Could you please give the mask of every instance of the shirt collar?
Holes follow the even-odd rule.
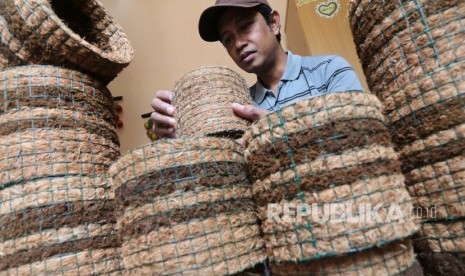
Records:
[[[257,80],[257,81],[251,90],[252,96],[252,97],[257,104],[260,104],[264,99],[268,90],[262,85],[260,81]]]
[[[285,71],[281,80],[296,80],[299,76],[301,70],[302,64],[302,57],[298,55],[293,54],[291,51],[287,51],[288,58]]]
[[[285,71],[280,81],[287,80],[296,80],[300,73],[302,61],[302,57],[298,55],[293,54],[291,51],[287,51],[288,58],[286,66]],[[266,89],[259,80],[257,80],[256,84],[253,86],[251,91],[253,99],[259,104],[265,99],[266,93],[270,89]]]

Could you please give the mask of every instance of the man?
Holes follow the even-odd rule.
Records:
[[[199,31],[201,38],[208,42],[220,41],[236,64],[245,72],[257,74],[257,83],[249,89],[256,106],[233,103],[231,107],[237,115],[245,119],[258,120],[270,112],[291,104],[299,100],[327,93],[354,90],[363,90],[354,70],[343,58],[335,56],[301,57],[284,51],[280,43],[280,16],[277,11],[273,11],[266,0],[217,0],[214,6],[207,8],[202,14],[199,21]],[[171,138],[175,137],[174,107],[171,105],[172,91],[159,90],[152,102],[153,111],[154,131],[157,136]]]

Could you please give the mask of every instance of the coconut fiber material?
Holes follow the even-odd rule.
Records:
[[[22,132],[5,135],[0,136],[0,189],[23,181],[52,176],[73,175],[90,176],[103,175],[114,161],[119,157],[119,147],[111,141],[105,139],[99,135],[93,134],[82,128],[73,130],[48,129],[26,130]]]
[[[404,117],[414,117],[411,113],[420,112],[427,108],[433,108],[451,97],[455,98],[464,92],[464,80],[461,67],[465,60],[465,49],[462,42],[464,38],[463,29],[465,5],[462,1],[439,1],[424,0],[420,1],[404,1],[397,3],[392,11],[383,14],[385,4],[380,3],[360,1],[351,8],[355,10],[378,10],[369,16],[379,17],[371,22],[377,22],[370,34],[362,41],[358,43],[364,50],[359,51],[367,78],[370,83],[372,89],[386,104],[389,119],[395,122]],[[371,27],[361,26],[358,22],[354,22],[352,28],[355,37]],[[416,127],[423,126],[422,120],[423,116],[417,116]],[[463,104],[463,99],[457,106],[455,113],[461,115],[460,108]]]
[[[0,103],[0,136],[5,136],[16,133],[17,134],[29,129],[67,129],[74,130],[85,129],[90,133],[95,134],[118,145],[119,141],[116,133],[113,102],[111,93],[102,83],[84,74],[75,71],[53,66],[21,66],[3,70],[0,74],[0,84],[2,92]]]
[[[126,153],[110,168],[109,172],[112,178],[116,204],[119,234],[122,240],[122,252],[126,273],[131,274],[149,274],[156,270],[160,275],[179,274],[224,275],[239,273],[256,266],[265,260],[264,244],[261,238],[250,185],[248,181],[243,148],[232,140],[215,138],[187,138],[163,140],[137,148]]]
[[[465,215],[464,198],[465,184],[463,172],[464,157],[465,89],[465,80],[463,72],[465,68],[464,26],[465,22],[465,2],[457,0],[443,1],[426,0],[392,1],[388,4],[374,1],[353,0],[350,13],[350,20],[359,56],[371,90],[383,101],[383,106],[395,146],[399,153],[409,192],[414,198],[415,209],[425,223],[416,242],[416,247],[425,247],[437,253],[456,252],[463,251],[462,239],[460,235],[449,235],[450,230],[455,234]]]
[[[465,102],[463,95],[465,88],[465,81],[462,73],[465,61],[465,48],[462,42],[465,37],[462,26],[465,22],[465,4],[461,1],[441,1],[424,0],[420,1],[398,1],[395,8],[385,7],[384,3],[378,3],[366,1],[353,1],[352,14],[361,14],[373,10],[378,11],[368,15],[375,26],[360,26],[363,16],[351,19],[354,36],[359,36],[359,52],[371,90],[383,100],[389,124],[390,124],[396,145],[405,145],[433,134],[438,131],[448,130],[465,121],[463,109]],[[361,39],[359,35],[368,29],[372,31]]]
[[[465,275],[465,266],[462,260],[453,254],[447,253],[426,252],[422,252],[417,254],[417,258],[423,267],[424,275],[427,276],[448,275],[449,276],[460,276]]]
[[[463,217],[465,209],[464,205],[465,193],[465,154],[463,154],[447,160],[424,166],[406,173],[408,190],[414,199],[414,205],[422,218],[426,221],[437,219],[446,219],[459,218]]]
[[[110,124],[101,117],[96,115],[89,114],[78,112],[71,110],[51,108],[32,108],[27,107],[17,110],[0,114],[0,136],[5,136],[27,130],[42,129],[84,129],[89,132],[98,135],[119,145],[119,141],[114,124]]]
[[[254,123],[244,136],[246,146],[245,155],[249,165],[250,175],[253,181],[253,193],[258,206],[270,262],[307,261],[368,249],[374,246],[382,246],[396,240],[405,238],[418,230],[418,226],[415,220],[409,216],[412,206],[412,201],[406,189],[397,154],[393,148],[388,129],[385,125],[380,102],[375,96],[359,92],[342,92],[322,96],[299,102],[269,115]],[[283,210],[288,206],[303,204],[313,208],[298,221],[279,221],[270,218],[270,203]],[[380,220],[366,219],[363,204],[379,205]],[[322,218],[324,208],[328,209],[330,204],[337,205],[344,210],[343,214],[338,213],[327,219]],[[399,214],[403,219],[388,220],[389,207],[396,204]],[[339,214],[348,218],[343,220],[334,219]],[[278,217],[285,218],[282,211]],[[315,213],[314,205],[319,213]]]
[[[423,65],[422,74],[429,73],[438,67],[446,66],[457,61],[463,60],[463,48],[459,41],[463,36],[460,25],[463,20],[461,13],[463,13],[464,7],[460,5],[422,19],[426,21],[421,21],[422,18],[408,18],[410,25],[405,27],[405,20],[400,21],[405,29],[400,29],[395,35],[395,39],[387,40],[381,35],[373,40],[367,39],[367,43],[383,46],[376,52],[371,53],[377,58],[368,62],[366,66],[372,70],[370,73],[376,75],[386,70],[387,77],[381,82],[387,85],[400,75],[416,67]],[[412,1],[404,7],[407,13],[420,15],[422,11],[419,8],[417,4]],[[387,59],[393,57],[397,63],[395,67],[388,67]],[[407,15],[402,9],[397,9],[400,17]],[[413,72],[407,75],[413,78],[420,76]],[[431,41],[434,41],[434,48],[427,47]],[[413,39],[415,43],[407,43],[412,41]],[[427,36],[424,32],[429,32]],[[373,50],[370,46],[368,49]],[[381,37],[383,40],[379,41]],[[405,59],[401,56],[404,55]]]
[[[352,14],[350,19],[355,42],[359,54],[362,59],[362,64],[365,68],[370,61],[366,58],[377,53],[390,42],[394,40],[402,31],[409,30],[412,34],[411,39],[424,38],[425,33],[420,33],[413,25],[422,21],[431,25],[432,22],[437,23],[441,21],[446,24],[451,22],[447,17],[439,18],[448,14],[446,13],[456,12],[460,15],[460,4],[463,2],[459,0],[441,1],[437,2],[430,0],[410,1],[395,1],[385,4],[377,2],[352,0],[351,10],[356,9],[362,16],[358,18]],[[427,19],[432,19],[436,17],[436,21],[428,22]],[[372,21],[367,24],[364,21]],[[417,49],[421,50],[423,48],[419,47]],[[452,11],[455,7],[456,11]]]
[[[85,178],[78,176],[45,178],[26,182],[0,190],[0,196],[2,200],[0,216],[0,268],[0,274],[13,275],[20,275],[26,272],[38,275],[85,272],[91,274],[105,274],[121,270],[119,255],[116,250],[121,246],[116,234],[113,198],[109,192],[109,184],[106,178]]]
[[[14,185],[0,189],[0,215],[6,215],[12,213],[19,212],[25,209],[45,205],[49,205],[52,203],[64,202],[68,201],[73,202],[81,200],[83,198],[90,200],[104,199],[109,196],[106,194],[109,187],[108,183],[105,177],[86,177],[79,175],[74,176],[70,175],[68,176],[41,178],[34,180],[22,182],[21,184]]]
[[[414,274],[409,270],[415,265],[413,247],[412,243],[408,240],[391,243],[381,248],[375,248],[338,257],[321,259],[321,260],[302,263],[295,263],[287,262],[270,264],[270,270],[273,275],[339,275],[343,276],[350,275],[408,275],[415,276],[423,274],[419,273]]]
[[[202,137],[207,135],[237,138],[241,136],[251,123],[249,121],[242,119],[235,115],[230,106],[234,102],[242,104],[252,104],[249,89],[244,78],[229,68],[221,67],[202,67],[188,73],[178,80],[175,86],[173,103],[176,108],[176,115],[178,136],[191,137]]]
[[[0,6],[0,10],[13,37],[20,42],[21,48],[14,51],[20,53],[27,53],[27,55],[20,55],[28,64],[51,64],[70,68],[89,73],[103,82],[107,83],[114,79],[119,72],[130,63],[133,57],[133,49],[126,35],[116,20],[109,15],[98,0],[74,0],[65,2],[57,0],[4,0]]]
[[[16,40],[13,39],[4,19],[3,16],[0,16],[0,71],[8,67],[20,65],[24,63],[19,57],[15,55],[15,52],[11,49],[19,46]]]
[[[103,249],[89,249],[78,252],[58,255],[44,260],[9,269],[5,271],[0,271],[0,275],[61,275],[110,275],[112,276],[121,275],[123,269],[120,254],[120,248],[107,248]]]
[[[423,224],[421,232],[415,238],[415,250],[417,253],[417,257],[424,269],[426,275],[452,275],[457,276],[465,274],[465,263],[463,257],[465,236],[464,235],[464,228],[465,226],[463,221],[457,222],[446,222],[430,224]],[[427,238],[429,234],[431,238]]]
[[[299,221],[286,220],[286,216],[282,212],[279,214],[282,221],[277,221],[269,217],[269,206],[259,207],[260,218],[263,220],[262,227],[268,247],[268,254],[271,261],[277,261],[312,260],[339,255],[356,250],[362,250],[375,246],[382,246],[393,240],[409,236],[418,229],[418,225],[410,215],[412,206],[410,197],[407,192],[399,187],[403,183],[401,174],[394,177],[382,177],[361,181],[316,193],[303,192],[293,200],[283,200],[278,205],[282,211],[286,206],[299,206],[299,204],[308,204],[308,215],[302,215]],[[367,212],[367,206],[378,206],[376,213],[379,218],[371,217]],[[398,216],[390,217],[390,209],[393,205],[398,206]],[[331,211],[331,204],[340,208],[336,211]],[[295,212],[298,207],[293,207]]]
[[[112,95],[104,84],[89,76],[76,71],[59,67],[38,65],[33,65],[29,66],[23,66],[6,69],[0,72],[0,83],[3,94],[0,103],[0,113],[6,113],[12,111],[16,111],[22,108],[31,107],[54,108],[78,111],[83,113],[99,115],[109,123],[114,123],[114,111]]]
[[[442,174],[438,173],[434,173],[432,177],[426,177],[417,182],[413,181],[416,174],[424,173],[421,170],[430,170],[434,166],[439,167],[441,164],[445,166],[451,165],[452,167],[463,166],[463,154],[458,158],[454,158],[428,166],[423,167],[409,172],[408,176],[411,176],[408,189],[412,197],[414,197],[414,206],[421,209],[421,217],[427,221],[433,219],[445,219],[462,218],[465,214],[465,170],[460,170]],[[455,164],[458,159],[461,164]]]
[[[453,220],[451,221],[443,221],[427,223],[423,223],[420,231],[417,236],[418,236],[415,240],[415,247],[420,251],[444,252],[461,253],[465,252],[465,222],[461,220]]]
[[[434,209],[436,218],[448,219],[465,217],[465,174],[463,166],[463,156],[465,156],[465,124],[461,124],[447,130],[440,131],[421,140],[417,140],[404,147],[400,150],[400,155],[403,162],[402,170],[407,177],[407,183],[410,194],[414,197],[416,207],[419,207],[424,210],[423,214],[428,215],[428,210]],[[448,168],[446,173],[439,173],[431,172],[431,167],[440,167],[443,166],[452,167],[452,170]],[[430,174],[418,182],[418,174]],[[428,220],[428,216],[424,216],[424,219]]]

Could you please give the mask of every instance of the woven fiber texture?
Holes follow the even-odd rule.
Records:
[[[230,105],[234,102],[242,104],[252,104],[249,89],[244,78],[237,73],[230,69],[225,67],[202,67],[188,73],[178,80],[174,88],[174,96],[173,103],[176,108],[176,115],[178,136],[183,137],[201,137],[210,135],[213,136],[233,138],[239,138],[249,126],[250,122],[235,115]]]
[[[429,112],[433,116],[435,110],[446,110],[437,103],[453,105],[451,100],[463,94],[464,82],[462,73],[465,50],[462,44],[464,34],[462,30],[465,8],[463,4],[439,12],[431,8],[438,5],[450,5],[450,1],[404,1],[404,3],[391,14],[385,15],[385,21],[376,27],[380,30],[372,35],[385,40],[375,45],[368,37],[364,45],[370,52],[366,59],[368,63],[364,65],[365,72],[372,83],[373,89],[385,104],[388,118],[395,122],[412,113],[421,111],[435,104],[439,106]],[[367,5],[380,6],[384,5],[372,3]],[[419,2],[426,2],[424,7]],[[418,116],[420,121],[425,116]],[[354,29],[355,34],[359,29]]]
[[[98,0],[74,0],[68,1],[50,0],[5,0],[0,3],[0,14],[4,17],[8,27],[14,39],[20,42],[20,47],[13,45],[9,47],[28,64],[48,64],[66,67],[84,72],[92,75],[106,84],[115,78],[120,71],[129,64],[133,57],[133,49],[126,35],[116,20],[109,15]]]
[[[55,129],[57,130],[40,129],[36,130],[28,130],[8,135],[0,136],[0,188],[11,185],[22,181],[51,176],[58,176],[70,174],[89,175],[101,175],[105,173],[113,162],[119,157],[119,147],[111,141],[105,139],[98,135],[88,133],[85,129],[65,130]]]
[[[6,69],[0,72],[0,83],[2,91],[0,103],[0,135],[4,136],[30,129],[74,129],[78,131],[84,128],[90,133],[98,135],[119,145],[119,141],[116,133],[112,95],[102,83],[84,74],[75,71],[53,66],[30,65],[32,66],[23,66]]]
[[[91,249],[69,254],[64,254],[49,258],[43,261],[40,261],[10,269],[7,271],[0,271],[0,275],[10,276],[17,275],[83,275],[121,275],[120,248],[108,248],[106,249]]]
[[[123,271],[120,253],[121,242],[117,237],[114,199],[106,173],[111,164],[120,156],[118,138],[115,131],[112,95],[103,84],[82,73],[58,67],[33,65],[7,68],[0,72],[0,86],[3,92],[0,98],[0,275],[55,275],[59,274],[74,275],[96,275],[119,274]]]
[[[3,94],[0,103],[0,114],[15,111],[19,111],[24,108],[35,108],[33,107],[64,109],[84,113],[91,115],[97,115],[109,123],[114,124],[114,111],[112,95],[104,84],[85,74],[72,70],[59,67],[38,65],[32,65],[28,66],[22,66],[6,69],[0,72],[0,81]]]
[[[383,102],[384,111],[393,136],[393,141],[402,161],[402,169],[410,195],[414,197],[414,204],[417,210],[421,210],[423,221],[429,230],[420,231],[419,243],[424,244],[424,239],[448,244],[445,246],[427,246],[428,250],[439,252],[463,252],[460,237],[453,236],[442,239],[444,233],[432,230],[437,222],[439,227],[460,222],[465,216],[465,179],[464,172],[465,127],[465,78],[463,72],[465,68],[465,46],[462,42],[465,38],[465,2],[457,0],[442,1],[426,0],[392,1],[384,3],[374,1],[352,0],[350,12],[350,21],[358,51],[370,88]]]
[[[450,159],[421,167],[410,171],[406,176],[408,181],[406,181],[410,194],[414,197],[415,206],[421,210],[421,215],[425,221],[433,221],[439,219],[448,219],[458,217],[462,217],[464,213],[464,200],[465,196],[463,184],[465,181],[464,175],[465,167],[465,154],[462,153],[461,155]]]
[[[12,185],[37,178],[53,176],[74,175],[78,174],[84,176],[103,174],[119,156],[119,143],[114,124],[114,111],[111,94],[103,84],[79,72],[51,66],[21,66],[3,70],[0,74],[0,84],[3,90],[0,102],[0,176],[0,187]]]
[[[12,49],[13,49],[20,45],[13,39],[5,21],[3,17],[4,16],[0,16],[0,70],[1,70],[7,67],[16,66],[20,65],[24,63],[15,53]]]
[[[446,130],[463,122],[465,118],[461,109],[464,105],[463,94],[465,90],[465,84],[462,72],[464,67],[465,49],[462,44],[465,4],[460,1],[439,1],[424,0],[420,1],[403,1],[390,13],[375,13],[379,18],[373,22],[379,22],[365,38],[364,42],[358,45],[369,53],[364,55],[364,50],[358,51],[363,61],[365,55],[364,69],[368,79],[372,82],[371,88],[384,103],[389,122],[394,129],[394,140],[396,144],[403,145],[433,134],[437,131]],[[354,11],[378,9],[381,11],[385,8],[383,3],[363,2],[351,6]],[[368,29],[355,21],[352,26],[354,35],[359,34],[359,29]],[[381,39],[380,43],[373,43],[377,39]]]
[[[118,218],[118,228],[123,241],[122,254],[127,274],[149,274],[155,271],[161,275],[181,274],[204,275],[227,275],[242,272],[263,262],[266,257],[252,198],[251,188],[246,175],[246,165],[242,147],[230,139],[206,138],[188,138],[163,140],[137,148],[126,153],[111,167],[109,172],[113,180]]]
[[[287,263],[270,264],[270,269],[273,275],[338,275],[342,276],[351,275],[409,275],[413,276],[421,274],[414,274],[410,270],[414,264],[414,259],[413,244],[408,240],[396,242],[380,248],[375,248],[339,257],[323,259],[316,261],[299,264],[286,262]]]
[[[416,241],[416,247],[421,251],[444,252],[465,252],[465,221],[447,221],[445,222],[441,222],[423,223],[420,231],[418,234],[419,237]]]
[[[246,147],[245,154],[253,184],[253,191],[257,204],[267,247],[267,252],[271,262],[316,260],[321,258],[342,255],[346,253],[368,249],[374,246],[382,246],[396,240],[402,240],[418,230],[418,224],[410,215],[412,200],[404,186],[404,178],[400,170],[400,165],[381,111],[381,103],[375,96],[359,92],[350,91],[326,95],[299,102],[269,115],[254,123],[244,136]],[[286,206],[293,206],[294,210],[306,209],[306,215],[295,217],[293,221],[270,219],[270,204],[278,205],[278,209],[285,210]],[[366,219],[365,204],[380,205],[378,212],[381,220]],[[323,218],[324,210],[332,207],[328,205],[337,206],[345,211],[332,213],[336,216]],[[396,206],[399,214],[403,219],[388,220],[391,206]],[[347,219],[337,220],[338,216],[346,216]],[[282,219],[287,218],[281,211]]]
[[[402,168],[407,178],[406,182],[410,193],[414,198],[415,206],[424,209],[424,220],[427,221],[434,219],[450,219],[465,217],[465,168],[464,162],[465,154],[463,142],[465,133],[465,125],[462,124],[451,129],[439,132],[422,140],[417,140],[404,148],[399,152],[404,164]],[[428,217],[428,212],[434,210],[434,217]],[[447,156],[453,157],[447,160]]]
[[[4,136],[30,129],[79,129],[83,128],[90,133],[96,134],[115,143],[117,145],[119,145],[119,141],[114,124],[105,121],[101,116],[80,112],[76,112],[72,110],[52,108],[40,108],[42,107],[32,108],[26,107],[15,111],[11,111],[0,115],[0,136]]]
[[[0,190],[0,275],[25,275],[75,274],[82,273],[88,275],[101,275],[114,272],[122,272],[118,250],[120,243],[116,236],[113,198],[109,192],[109,183],[106,177],[63,176],[63,177],[44,178],[23,182],[14,186],[6,187]]]

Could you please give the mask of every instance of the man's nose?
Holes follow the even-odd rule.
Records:
[[[243,49],[247,44],[247,41],[244,36],[240,35],[237,35],[234,42],[235,44],[236,49],[239,50]]]

